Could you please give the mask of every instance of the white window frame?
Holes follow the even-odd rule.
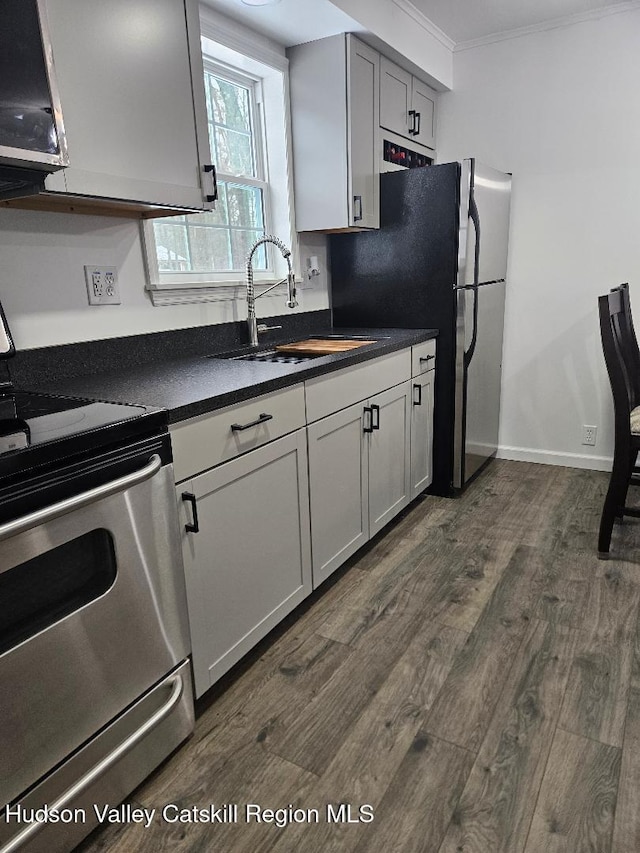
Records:
[[[262,37],[209,9],[201,7],[201,22],[203,64],[222,76],[246,86],[249,80],[255,83],[256,126],[255,130],[256,160],[262,159],[267,188],[263,195],[265,233],[274,233],[292,249],[292,259],[297,281],[304,286],[301,274],[294,212],[288,62],[280,48]],[[164,305],[233,300],[244,296],[245,272],[195,273],[159,272],[152,219],[142,222],[143,245],[148,281],[147,288],[155,305]],[[270,246],[267,252],[268,270],[254,273],[257,292],[287,276],[286,263],[274,246]],[[218,179],[251,184],[251,179],[218,173]],[[282,298],[285,287],[272,290],[266,297]],[[272,105],[271,114],[265,108],[265,101]]]

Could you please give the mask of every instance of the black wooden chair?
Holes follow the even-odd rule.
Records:
[[[616,518],[622,519],[625,515],[640,518],[640,510],[625,506],[628,489],[640,449],[640,357],[630,312],[628,285],[622,285],[606,295],[599,297],[600,328],[604,355],[613,395],[615,427],[613,468],[602,512],[598,543],[598,557],[608,558],[613,527]]]
[[[630,298],[630,289],[628,283],[623,283],[614,288],[610,292],[620,291],[622,297],[624,310],[629,329],[630,337],[629,364],[630,379],[637,384],[636,394],[640,398],[640,351],[634,327],[631,309]],[[630,485],[640,485],[640,467],[636,461],[630,481]]]

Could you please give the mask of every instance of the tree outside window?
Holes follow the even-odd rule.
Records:
[[[266,230],[265,217],[268,195],[258,104],[259,82],[219,68],[211,63],[205,63],[205,87],[211,157],[216,166],[218,179],[218,198],[215,211],[191,214],[154,221],[153,225],[159,273],[235,273],[243,271],[249,249]],[[268,270],[268,260],[266,250],[262,246],[254,257],[254,270]]]

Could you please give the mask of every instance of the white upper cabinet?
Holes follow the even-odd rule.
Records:
[[[324,231],[379,227],[379,167],[377,145],[379,118],[379,53],[349,34],[341,34],[294,47],[289,50],[296,217],[296,230],[301,231]]]
[[[386,58],[381,56],[380,75],[380,126],[397,134],[430,148],[435,148],[435,140],[436,92],[424,83]]]
[[[47,190],[74,195],[175,208],[207,209],[213,206],[207,197],[213,195],[212,173],[204,168],[209,160],[197,1],[189,0],[48,0],[47,6],[52,46],[69,147],[69,167],[47,183]]]
[[[350,224],[368,228],[379,228],[379,167],[376,141],[378,121],[378,99],[376,95],[379,88],[379,55],[369,47],[353,37],[349,37],[347,74],[348,88],[347,104],[348,114],[348,160],[350,167],[351,189],[348,195],[350,207]]]

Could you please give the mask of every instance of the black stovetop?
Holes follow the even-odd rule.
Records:
[[[9,390],[0,395],[0,478],[38,467],[54,465],[70,457],[92,452],[154,432],[166,432],[167,417],[163,411],[143,406],[99,402],[26,392]]]

